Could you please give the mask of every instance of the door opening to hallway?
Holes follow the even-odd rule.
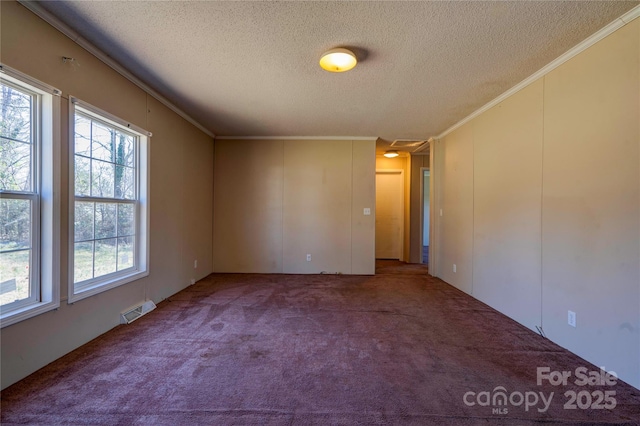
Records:
[[[402,170],[376,170],[376,242],[375,255],[377,259],[397,259],[399,260],[403,258],[404,224],[404,176]]]
[[[422,200],[423,198],[422,210],[422,263],[428,265],[429,261],[430,228],[430,170],[426,168],[422,168]]]

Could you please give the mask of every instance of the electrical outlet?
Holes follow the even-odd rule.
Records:
[[[456,273],[457,271],[457,265],[455,264],[453,264],[453,272]]]
[[[306,261],[309,262],[311,261],[311,254],[307,254],[306,257]]]
[[[196,260],[198,259],[194,260],[194,268],[195,270],[198,266],[198,260]]]
[[[192,286],[193,285],[194,285],[196,281],[193,277],[190,281]]]
[[[363,210],[363,214],[366,215],[371,215],[371,209],[369,208],[364,208]]]
[[[570,310],[568,312],[568,325],[573,326],[571,327],[576,327],[576,313]]]

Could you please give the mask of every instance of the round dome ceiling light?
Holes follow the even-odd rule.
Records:
[[[388,158],[394,158],[399,156],[399,154],[397,150],[387,150],[383,155]]]
[[[343,72],[348,71],[355,67],[357,63],[357,60],[355,54],[349,50],[344,48],[334,48],[324,53],[321,57],[319,63],[324,70],[331,72]]]

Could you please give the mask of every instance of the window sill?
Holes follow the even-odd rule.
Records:
[[[59,301],[50,301],[48,302],[38,302],[13,310],[9,312],[0,314],[0,328],[3,328],[52,310],[59,308],[60,304]]]
[[[149,275],[149,271],[136,271],[123,276],[119,276],[103,281],[94,284],[83,288],[79,291],[70,291],[67,303],[71,304],[92,296],[120,286],[137,280],[145,277]],[[70,290],[73,290],[73,285],[70,285]]]

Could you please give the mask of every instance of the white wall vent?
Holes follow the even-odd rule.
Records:
[[[397,139],[392,142],[391,141],[391,146],[395,148],[417,148],[421,146],[426,142],[425,140],[407,139]]]
[[[129,324],[142,316],[155,309],[156,307],[153,301],[147,301],[140,305],[139,305],[121,314],[121,324]]]
[[[427,140],[402,139],[396,139],[389,145],[392,147],[402,149],[406,149],[412,151],[417,150],[427,143]]]

